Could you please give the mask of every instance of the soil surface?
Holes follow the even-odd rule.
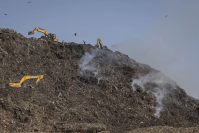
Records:
[[[165,132],[182,131],[199,132],[197,125],[199,125],[199,104],[198,100],[188,96],[184,90],[163,74],[147,65],[139,63],[118,51],[114,52],[105,47],[100,49],[89,44],[77,44],[73,42],[69,43],[63,42],[55,42],[44,37],[37,39],[32,37],[27,38],[13,30],[7,29],[0,29],[0,130],[11,133],[18,132],[48,132],[83,133],[129,133],[149,131],[154,128],[154,132],[159,131]],[[14,83],[27,76],[45,75],[37,85],[35,78],[23,81],[22,87],[11,87],[8,83]],[[162,128],[169,128],[168,131]]]

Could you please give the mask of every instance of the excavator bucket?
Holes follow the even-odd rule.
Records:
[[[29,30],[28,35],[31,35],[35,33],[32,31],[30,31]]]

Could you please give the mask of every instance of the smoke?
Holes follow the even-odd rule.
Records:
[[[124,66],[125,65],[133,67],[137,64],[136,63],[134,60],[127,58],[127,56],[122,54],[119,52],[113,52],[107,49],[103,49],[103,50],[97,48],[95,48],[90,51],[91,52],[85,52],[85,53],[81,58],[79,61],[80,76],[85,79],[96,78],[98,83],[99,84],[101,80],[112,80],[116,78],[121,76],[121,74],[118,70],[118,72],[116,72],[113,70],[115,67],[119,68]]]
[[[156,109],[155,107],[156,112],[155,112],[154,116],[158,118],[160,117],[160,114],[163,110],[163,106],[162,101],[165,95],[165,93],[163,93],[163,91],[159,88],[155,88],[155,91],[153,93],[156,98],[157,102]]]
[[[163,105],[162,101],[167,97],[165,97],[169,92],[169,91],[168,87],[172,89],[176,89],[177,84],[168,77],[162,73],[160,72],[150,72],[150,73],[144,76],[142,76],[137,79],[133,79],[132,86],[134,91],[136,91],[136,87],[137,85],[141,87],[142,89],[148,93],[150,92],[156,97],[156,101],[157,105],[156,104],[155,111],[156,111],[154,115],[158,118],[160,117],[160,114],[163,110]],[[154,84],[157,86],[155,87],[151,87],[147,84]]]
[[[98,49],[92,49],[90,53],[86,52],[85,53],[79,61],[80,75],[86,78],[93,77],[97,78],[98,85],[101,79],[106,80],[110,78],[107,75],[106,77],[106,73],[109,68],[109,66],[107,64],[111,62],[114,58],[113,54],[109,52],[100,50]]]
[[[125,60],[126,56],[127,55],[123,55],[118,52],[114,53],[113,52],[96,49],[91,50],[91,52],[85,52],[85,53],[79,61],[80,75],[89,79],[89,77],[93,77],[97,78],[98,85],[100,81],[100,80],[104,79],[106,80],[114,77],[108,76],[106,75],[108,70],[109,70],[117,64],[119,66],[123,66],[121,65],[125,64],[129,66],[132,66],[136,64],[136,62],[132,60],[129,62],[130,59]],[[155,71],[151,71],[151,72],[144,76],[141,76],[137,79],[133,79],[132,86],[134,91],[136,91],[136,85],[140,86],[143,90],[149,93],[150,92],[153,94],[156,99],[156,104],[157,102],[155,109],[156,111],[154,115],[158,118],[160,117],[160,114],[163,110],[163,102],[161,101],[165,100],[165,96],[169,93],[169,89],[168,88],[172,89],[176,89],[177,84],[167,76],[160,72]],[[150,87],[149,84],[153,84]]]
[[[85,53],[81,58],[79,61],[80,75],[86,78],[93,77],[97,78],[98,82],[99,85],[99,81],[103,78],[99,77],[99,73],[100,69],[101,68],[97,67],[97,64],[94,59],[97,55],[98,53],[98,49],[94,49],[96,50],[92,50],[91,53],[85,52]]]
[[[99,75],[98,74],[98,69],[96,67],[94,62],[93,61],[93,60],[97,53],[97,50],[93,51],[92,51],[90,55],[88,52],[85,52],[85,53],[82,57],[79,62],[79,66],[81,69],[80,73],[81,75],[85,75],[85,72],[88,71],[92,71],[95,76]]]
[[[150,29],[145,31],[139,38],[128,38],[121,44],[115,44],[110,48],[114,51],[119,51],[123,53],[128,55],[130,58],[134,59],[138,62],[150,65],[151,67],[161,71],[167,75],[175,81],[181,88],[185,89],[188,94],[196,98],[199,98],[199,94],[198,89],[199,84],[198,79],[199,71],[197,71],[199,65],[198,54],[199,44],[198,46],[199,26],[199,17],[198,13],[199,11],[198,4],[199,6],[199,1],[190,1],[192,2],[184,1],[180,1],[170,1],[159,10],[159,12],[162,16]],[[169,15],[166,18],[165,15]]]

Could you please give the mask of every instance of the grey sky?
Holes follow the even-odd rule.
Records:
[[[197,87],[199,86],[198,69],[199,63],[198,56],[199,44],[198,46],[199,36],[199,7],[199,0],[193,0],[190,1],[186,0],[121,0],[31,0],[30,4],[28,0],[0,0],[0,28],[6,28],[13,29],[20,33],[26,37],[35,37],[37,38],[43,35],[42,33],[35,33],[34,35],[28,36],[28,31],[32,30],[36,27],[40,27],[47,30],[50,33],[56,34],[59,41],[82,43],[84,38],[88,44],[89,43],[95,45],[99,36],[103,43],[103,44],[114,50],[118,50],[125,54],[127,54],[138,62],[147,64],[156,69],[159,70],[174,80],[190,95],[199,99],[199,92]],[[7,12],[7,16],[3,15]],[[73,35],[77,32],[77,36]],[[166,18],[165,15],[169,15]]]

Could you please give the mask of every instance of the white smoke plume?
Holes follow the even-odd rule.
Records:
[[[85,53],[79,61],[80,75],[87,78],[92,77],[98,78],[97,79],[98,85],[101,79],[107,80],[105,79],[109,78],[104,75],[104,74],[106,70],[109,67],[103,62],[107,62],[105,61],[109,59],[113,56],[110,56],[106,58],[104,56],[101,56],[105,53],[104,52],[99,50],[100,49],[93,49],[90,53],[86,52]],[[104,57],[105,58],[102,58],[100,57]]]
[[[162,73],[160,72],[150,72],[150,73],[144,76],[142,76],[137,79],[133,79],[132,86],[134,91],[136,91],[136,85],[137,85],[142,88],[142,89],[148,93],[151,92],[156,98],[157,106],[156,104],[155,111],[156,111],[154,115],[158,118],[160,117],[160,114],[163,110],[163,104],[162,102],[166,95],[169,93],[168,86],[172,89],[176,89],[177,84],[168,77]],[[153,88],[152,88],[147,85],[149,84],[154,84],[157,86]]]
[[[93,51],[92,50],[91,54],[87,52],[85,52],[85,53],[82,57],[79,62],[79,66],[81,70],[80,73],[82,75],[84,75],[86,71],[92,71],[95,76],[99,75],[98,74],[98,69],[96,67],[94,62],[93,61],[93,60],[96,55],[97,50]]]
[[[163,106],[162,101],[165,95],[165,93],[163,92],[164,91],[159,88],[155,88],[155,91],[153,93],[156,98],[157,104],[156,108],[155,106],[156,111],[154,115],[155,117],[159,118],[160,116],[161,111],[163,111]]]
[[[120,57],[120,54],[116,54],[97,49],[94,49],[90,52],[85,52],[85,53],[79,61],[80,75],[87,78],[92,77],[98,78],[97,79],[98,85],[100,81],[100,80],[104,79],[106,80],[112,77],[106,77],[106,71],[113,66],[114,66],[115,62],[117,62],[121,65],[124,64],[130,65],[128,66],[133,66],[133,64],[137,64],[134,61],[131,65],[131,63],[128,64],[127,60],[126,63],[123,57]],[[160,72],[155,71],[151,71],[151,72],[144,76],[141,76],[137,79],[133,79],[132,86],[134,91],[136,91],[136,87],[137,85],[143,89],[144,91],[152,93],[156,99],[156,104],[157,102],[155,109],[156,111],[154,115],[158,118],[160,117],[160,114],[163,110],[163,101],[169,93],[169,90],[176,89],[177,89],[177,84],[167,76]],[[120,62],[124,61],[123,63]]]
[[[113,52],[106,49],[105,51],[103,48],[103,50],[96,48],[94,49],[93,49],[89,52],[85,52],[85,53],[79,61],[80,76],[82,76],[82,78],[86,78],[89,79],[94,77],[97,78],[98,85],[101,80],[107,80],[115,77],[110,73],[114,72],[112,70],[115,66],[120,67],[122,67],[125,63],[125,65],[133,67],[136,63],[134,60],[131,60],[126,57],[126,55],[124,55],[118,52]],[[119,71],[118,73],[120,74]]]

